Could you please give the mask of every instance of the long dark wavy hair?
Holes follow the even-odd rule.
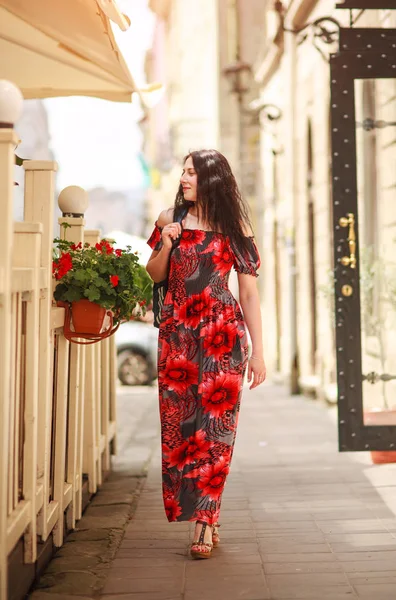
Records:
[[[212,149],[189,152],[184,159],[184,163],[190,155],[197,175],[197,202],[185,201],[184,198],[182,185],[180,184],[175,201],[175,215],[184,207],[197,205],[198,215],[212,230],[220,232],[227,236],[233,246],[239,249],[247,249],[248,240],[246,236],[251,235],[252,229],[248,206],[242,197],[228,161],[220,152]]]

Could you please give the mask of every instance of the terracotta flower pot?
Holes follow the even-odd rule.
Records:
[[[376,410],[364,412],[364,424],[368,426],[371,425],[396,425],[396,410],[390,410]],[[375,464],[396,463],[396,451],[370,451],[372,462]]]
[[[97,334],[101,331],[106,313],[106,309],[93,302],[92,302],[87,299],[83,299],[71,303],[72,306],[71,310],[74,329],[76,333],[86,333]]]

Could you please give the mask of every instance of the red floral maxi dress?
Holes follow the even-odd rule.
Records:
[[[164,506],[169,521],[202,520],[211,525],[218,520],[222,494],[230,466],[236,432],[243,380],[248,358],[247,334],[240,307],[228,288],[229,273],[233,266],[239,272],[257,276],[260,259],[253,238],[248,238],[249,251],[242,253],[233,252],[228,238],[220,233],[195,229],[184,229],[179,246],[171,252],[168,292],[165,297],[159,334],[158,367],[162,449],[162,473]],[[162,248],[161,229],[157,225],[147,243],[154,251]]]

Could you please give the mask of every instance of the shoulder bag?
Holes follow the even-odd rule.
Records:
[[[164,301],[168,288],[168,277],[160,282],[153,284],[153,299],[154,327],[159,328],[161,321],[161,315]],[[187,215],[189,207],[183,207],[179,214],[177,216],[175,210],[174,222],[177,222],[181,224]],[[180,236],[175,240],[173,240],[171,252],[180,244]],[[171,254],[170,252],[169,259]]]

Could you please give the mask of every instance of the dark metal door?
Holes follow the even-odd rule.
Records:
[[[335,283],[335,307],[339,424],[339,447],[341,451],[378,450],[396,450],[396,283],[396,127],[396,29],[340,29],[340,52],[331,57],[331,105],[332,127],[333,201]],[[362,87],[375,90],[377,114],[369,114],[372,105],[362,102]],[[364,226],[377,228],[370,248]],[[373,222],[377,207],[380,213],[377,224]],[[376,148],[376,155],[369,161],[371,148]]]

